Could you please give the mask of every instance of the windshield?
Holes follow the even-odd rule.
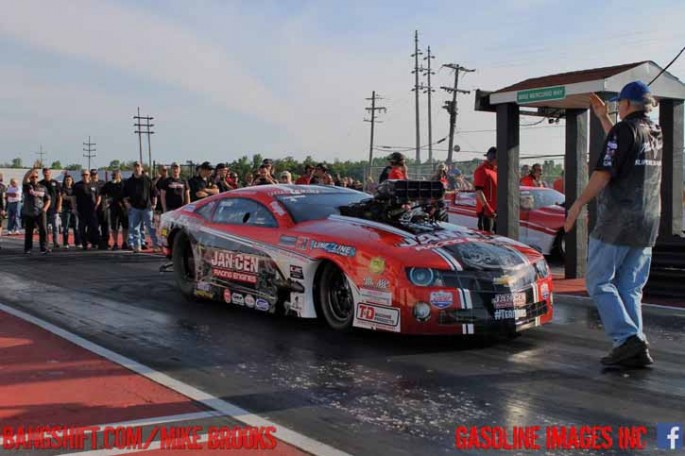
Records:
[[[545,207],[557,205],[564,205],[565,199],[565,195],[555,190],[551,189],[547,189],[543,190],[537,190],[531,192],[534,199],[534,209]]]
[[[339,207],[371,198],[370,195],[362,192],[348,191],[343,193],[330,193],[282,195],[276,197],[287,209],[295,223],[300,223],[306,221],[313,220],[324,219],[333,214],[340,214]]]

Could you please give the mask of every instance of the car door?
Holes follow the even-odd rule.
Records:
[[[287,282],[271,257],[265,250],[264,246],[271,242],[278,231],[278,222],[269,209],[259,202],[248,198],[224,198],[219,202],[208,227],[211,236],[203,246],[202,256],[206,274],[212,284],[224,288],[224,301],[265,311],[272,309],[279,300],[279,290],[286,286]]]

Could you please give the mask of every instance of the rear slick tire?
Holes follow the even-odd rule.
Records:
[[[185,232],[180,232],[175,236],[173,244],[172,257],[175,278],[178,288],[185,297],[190,299],[194,298],[195,282],[195,260],[190,241]]]

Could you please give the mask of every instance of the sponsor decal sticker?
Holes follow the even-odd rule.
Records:
[[[371,289],[361,288],[360,290],[361,300],[366,303],[389,307],[392,306],[392,293]]]
[[[198,290],[207,291],[212,291],[212,287],[210,283],[203,281],[199,281],[198,283],[197,281],[196,287]]]
[[[250,308],[253,308],[255,305],[255,298],[251,295],[247,294],[244,298],[245,305]]]
[[[257,274],[258,273],[259,257],[252,255],[218,250],[214,250],[209,252],[210,257],[209,261],[212,267]]]
[[[446,308],[452,305],[454,297],[452,292],[448,291],[433,291],[430,295],[430,303],[437,308],[442,309]]]
[[[285,215],[286,212],[285,211],[279,202],[275,201],[273,201],[270,205],[273,211],[273,212],[281,216]]]
[[[241,306],[245,304],[244,297],[242,294],[234,293],[232,295],[232,303],[237,305],[241,305]]]
[[[269,302],[264,299],[260,298],[259,297],[256,301],[255,306],[256,309],[262,311],[268,311],[270,307],[270,306]]]
[[[385,261],[383,258],[379,257],[375,257],[370,260],[369,267],[369,271],[373,274],[374,274],[378,275],[383,273],[385,269]]]
[[[291,265],[290,266],[290,277],[293,279],[304,279],[303,269],[301,266]]]
[[[210,291],[200,290],[201,289],[198,289],[194,290],[194,295],[201,298],[208,299],[214,299],[214,293]]]
[[[494,319],[496,320],[515,319],[524,318],[528,315],[526,309],[497,309],[494,313]]]
[[[305,237],[301,237],[296,239],[295,248],[305,251],[308,250],[309,240],[309,238]]]
[[[231,303],[232,294],[230,289],[224,289],[223,294],[224,301],[227,303]]]
[[[355,247],[343,245],[332,242],[325,242],[312,240],[310,246],[311,249],[318,249],[326,251],[326,252],[342,256],[349,257],[355,256],[356,252],[356,248]]]
[[[294,246],[299,238],[292,236],[281,236],[278,242],[282,245],[290,246]]]
[[[297,312],[298,314],[304,310],[304,293],[296,293],[290,292],[290,310]]]
[[[541,293],[543,300],[547,300],[549,298],[550,294],[549,286],[547,283],[543,283],[541,287]]]
[[[383,329],[396,332],[400,331],[400,309],[383,307],[365,303],[358,303],[355,315],[355,326],[373,329]]]
[[[494,297],[491,302],[496,309],[505,309],[515,307],[520,307],[525,306],[526,302],[526,294],[522,292],[520,293],[511,293],[499,294]]]
[[[397,246],[402,247],[414,247],[418,250],[430,249],[450,245],[469,242],[474,240],[465,237],[462,233],[455,231],[447,230],[443,230],[432,233],[423,234],[413,237],[415,238],[408,237],[403,240],[404,241]]]
[[[380,289],[384,290],[389,288],[389,282],[387,279],[381,278],[375,281],[374,280],[373,278],[369,277],[365,277],[363,282],[363,286],[368,287]]]

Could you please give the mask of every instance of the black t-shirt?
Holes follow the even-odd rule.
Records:
[[[380,183],[388,179],[388,177],[389,173],[392,168],[391,166],[386,166],[382,171],[379,177],[379,178],[378,182]]]
[[[190,201],[192,202],[202,199],[195,194],[206,189],[208,185],[207,180],[199,176],[193,176],[188,182],[190,190]]]
[[[129,202],[133,208],[140,209],[148,209],[152,208],[152,199],[157,196],[157,191],[151,180],[148,176],[142,175],[139,178],[134,175],[124,182],[124,190],[123,194],[124,198],[128,198]]]
[[[73,195],[75,196],[76,200],[77,211],[81,214],[89,214],[94,212],[99,194],[98,184],[90,182],[87,184],[81,181],[73,185]]]
[[[40,215],[41,212],[47,203],[51,201],[49,193],[46,187],[38,183],[36,184],[30,183],[23,186],[24,203],[22,209],[22,214],[31,217]]]
[[[170,177],[164,180],[161,190],[165,190],[165,200],[167,211],[174,210],[184,205],[184,194],[189,188],[188,182],[182,178],[177,179]]]
[[[0,183],[0,210],[4,210],[5,206],[4,202],[5,200],[5,196],[6,188],[4,184],[2,183]]]
[[[101,191],[102,196],[106,196],[110,198],[110,206],[115,206],[115,205],[123,207],[123,203],[124,181],[116,182],[110,181],[105,183]]]
[[[53,179],[47,180],[43,179],[38,183],[43,186],[47,189],[49,195],[52,202],[51,207],[50,205],[49,211],[54,211],[58,208],[56,207],[58,196],[61,192],[61,186],[57,180]]]
[[[614,126],[608,134],[601,153],[594,169],[611,172],[611,181],[598,195],[598,208],[597,221],[591,236],[605,243],[635,247],[646,247],[653,246],[657,238],[661,211],[660,189],[661,185],[663,141],[661,128],[649,119],[643,111],[630,115]]]
[[[72,211],[72,205],[71,198],[73,195],[74,188],[72,184],[72,187],[68,187],[62,186],[61,190],[62,200],[62,209],[68,211]]]

